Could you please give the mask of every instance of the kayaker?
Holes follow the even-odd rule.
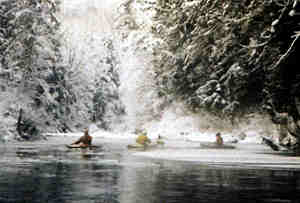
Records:
[[[163,142],[161,135],[158,135],[158,138],[156,142],[158,143],[156,144],[160,144],[163,145],[164,144],[164,140]]]
[[[146,146],[151,143],[151,140],[148,138],[147,133],[148,132],[144,131],[143,132],[142,131],[138,137],[137,136],[136,143],[137,143],[141,145]]]
[[[223,143],[223,137],[222,139],[221,134],[219,131],[216,135],[216,144],[219,146],[221,146],[225,143]]]
[[[86,147],[91,146],[92,142],[92,136],[89,135],[89,129],[87,128],[85,128],[84,133],[84,135],[80,137],[77,141],[74,142],[70,145],[79,145],[81,147]]]

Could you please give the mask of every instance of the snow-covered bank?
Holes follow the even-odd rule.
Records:
[[[153,132],[149,132],[148,135],[149,138],[154,140],[157,139],[158,135],[162,136],[166,141],[181,141],[193,143],[208,142],[214,142],[215,140],[215,134],[211,133],[207,133],[195,132],[191,134],[186,133],[182,132],[179,132],[175,134],[164,134]],[[106,131],[104,130],[96,130],[98,131],[91,132],[90,135],[97,139],[100,138],[106,138],[118,140],[125,139],[133,139],[137,138],[138,135],[134,133],[126,132],[118,132],[120,133]],[[83,132],[76,132],[74,133],[45,133],[44,136],[53,137],[78,137],[83,135]],[[251,144],[255,143],[257,144],[261,143],[261,137],[258,135],[252,135],[254,136],[247,137],[243,140],[236,140],[240,143],[247,143]],[[224,142],[228,142],[235,141],[236,138],[230,134],[223,134],[222,136],[224,140]]]
[[[237,130],[229,131],[218,131],[218,129],[211,129],[206,131],[200,127],[197,118],[190,116],[179,116],[173,112],[170,112],[163,114],[161,120],[156,121],[147,123],[149,125],[145,125],[145,129],[149,138],[155,140],[159,135],[163,137],[166,141],[181,141],[193,143],[206,142],[214,142],[216,138],[215,136],[216,132],[221,132],[224,142],[233,142],[255,144],[261,144],[262,140],[262,136],[265,136],[262,126],[257,126],[257,122],[254,126],[249,125],[245,128]],[[107,131],[100,129],[94,124],[89,126],[89,130],[91,135],[96,138],[105,138],[118,140],[119,139],[135,139],[138,135],[131,131]],[[83,135],[83,132],[76,132],[72,133],[45,133],[45,136],[61,136],[66,137],[79,136]],[[244,137],[241,137],[241,133],[242,132]]]

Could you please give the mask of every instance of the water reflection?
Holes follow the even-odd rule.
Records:
[[[197,202],[300,202],[300,184],[299,171],[282,170],[233,168],[207,166],[182,162],[146,160],[139,160],[124,152],[117,156],[102,151],[102,156],[81,157],[79,152],[70,152],[62,157],[63,153],[57,153],[51,160],[43,157],[25,157],[12,159],[8,161],[2,157],[0,172],[0,202],[85,202],[108,203],[174,203]]]
[[[83,164],[67,164],[60,162],[52,163],[34,164],[30,167],[22,166],[17,170],[1,172],[0,179],[0,202],[101,202],[102,200],[106,202],[116,202],[118,192],[116,191],[116,187],[118,179],[119,169],[114,166],[103,166],[91,163]]]
[[[161,170],[155,186],[158,195],[157,202],[189,202],[193,201],[198,202],[266,202],[299,201],[299,172],[260,170],[233,169],[215,168],[196,166],[187,166],[189,167],[175,168],[172,167],[167,170]]]
[[[228,169],[178,163],[161,163],[159,167],[155,166],[151,167],[128,167],[122,170],[123,176],[120,184],[122,191],[120,198],[120,202],[125,203],[136,203],[140,202],[149,203],[173,203],[196,202],[288,202],[299,202],[300,198],[299,192],[300,186],[299,172],[293,171],[284,171],[245,169]]]

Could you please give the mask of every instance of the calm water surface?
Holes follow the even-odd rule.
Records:
[[[84,202],[107,203],[167,203],[220,202],[300,202],[300,171],[289,169],[273,169],[238,167],[221,165],[215,166],[192,162],[166,161],[136,157],[121,144],[112,144],[104,143],[101,147],[92,151],[68,150],[63,144],[49,143],[49,141],[44,143],[22,144],[23,143],[1,145],[0,192],[0,202]]]

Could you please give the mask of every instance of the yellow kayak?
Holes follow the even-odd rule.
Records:
[[[159,146],[161,146],[164,144],[160,143],[156,143],[150,144],[145,146],[137,143],[133,144],[131,144],[127,145],[127,148],[130,149],[150,149],[155,148]]]

